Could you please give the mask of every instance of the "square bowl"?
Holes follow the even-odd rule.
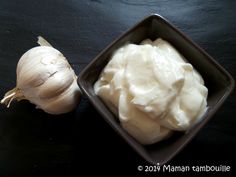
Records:
[[[106,48],[90,63],[87,66],[78,76],[78,83],[82,91],[88,98],[93,105],[116,132],[139,154],[146,160],[152,164],[157,164],[162,165],[166,163],[178,153],[197,133],[210,119],[216,112],[232,91],[234,87],[234,81],[230,74],[202,49],[166,20],[158,14],[152,14],[144,19],[119,37]],[[131,43],[138,44],[143,40],[149,38],[153,40],[160,37],[171,43],[195,68],[202,76],[208,89],[208,99],[207,97],[208,108],[207,112],[204,114],[202,119],[198,124],[194,125],[191,129],[184,133],[177,132],[168,139],[151,145],[142,145],[130,136],[121,126],[117,118],[108,108],[105,104],[95,93],[93,87],[103,69],[109,61],[110,58],[116,49],[117,49],[128,42]]]

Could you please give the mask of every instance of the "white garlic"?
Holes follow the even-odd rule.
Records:
[[[15,99],[19,101],[25,99],[36,105],[36,108],[39,108],[50,114],[59,114],[68,112],[74,109],[78,104],[80,100],[80,90],[77,83],[77,77],[74,72],[70,65],[66,59],[61,52],[52,47],[48,42],[41,37],[38,37],[38,42],[40,45],[29,50],[21,57],[17,65],[17,84],[15,88],[6,93],[4,97],[1,101],[2,104],[6,104],[9,108],[11,101]]]

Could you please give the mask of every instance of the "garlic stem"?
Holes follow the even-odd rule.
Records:
[[[23,99],[24,99],[24,97],[20,90],[21,89],[19,89],[16,87],[12,89],[5,94],[3,99],[1,100],[1,104],[3,104],[7,105],[8,109],[9,108],[11,103],[14,99],[18,99],[16,100],[19,101]]]
[[[42,37],[40,36],[38,36],[38,40],[37,43],[41,46],[47,46],[52,47],[52,45]]]

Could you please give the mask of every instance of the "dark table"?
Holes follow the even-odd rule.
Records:
[[[139,21],[151,13],[159,13],[170,21],[191,38],[211,55],[225,68],[236,78],[236,25],[235,21],[236,15],[236,1],[215,1],[211,0],[187,1],[183,0],[171,1],[165,0],[161,1],[123,0],[115,1],[93,0],[89,1],[81,0],[42,0],[38,1],[22,0],[0,0],[0,96],[2,97],[6,91],[15,86],[15,71],[18,60],[24,52],[36,45],[36,36],[41,35],[66,56],[77,74],[103,49],[119,35]],[[137,170],[137,165],[149,165],[140,157],[111,129],[85,97],[74,112],[59,116],[52,116],[34,108],[35,106],[26,101],[15,103],[8,109],[4,106],[0,105],[0,176],[41,176],[62,177],[77,176],[84,173],[110,174],[115,173],[145,175]],[[234,92],[213,118],[183,151],[169,163],[176,165],[229,165],[234,169],[236,142],[235,138],[236,130],[236,110],[236,96]]]

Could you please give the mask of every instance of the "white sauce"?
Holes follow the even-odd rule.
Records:
[[[95,93],[100,97],[113,112],[117,112],[122,127],[132,136],[142,144],[151,144],[159,141],[169,136],[173,130],[180,131],[186,131],[203,115],[206,110],[208,89],[204,85],[204,81],[200,75],[184,58],[173,46],[166,41],[160,38],[152,42],[148,39],[143,41],[140,45],[130,44],[123,46],[116,51],[107,65],[102,72],[98,80],[94,86]]]

